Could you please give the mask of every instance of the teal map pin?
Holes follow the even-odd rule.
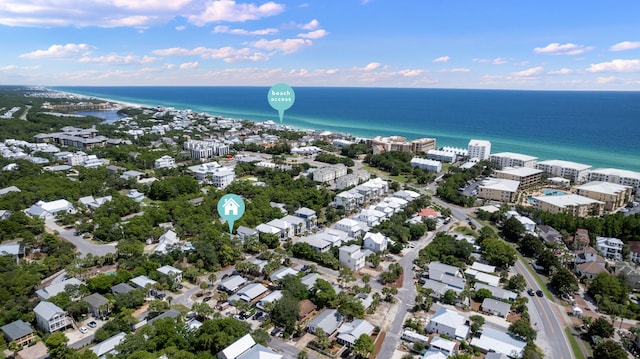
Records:
[[[244,202],[240,196],[233,194],[225,194],[219,201],[217,207],[218,212],[221,218],[227,221],[229,228],[230,233],[232,233],[233,225],[235,221],[242,217],[245,210],[245,206]]]
[[[284,84],[277,84],[269,89],[267,98],[269,103],[271,107],[278,111],[279,115],[280,123],[282,123],[284,115],[284,111],[290,108],[294,104],[295,100],[295,93],[292,88],[288,85]]]

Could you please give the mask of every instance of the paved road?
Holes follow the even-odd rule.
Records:
[[[557,359],[568,359],[573,358],[573,354],[565,332],[562,320],[553,308],[556,304],[552,303],[545,297],[531,296],[528,305],[532,323],[535,323],[534,328],[539,333],[535,343],[544,351],[545,357]],[[518,259],[514,266],[515,271],[524,276],[528,287],[534,290],[538,290],[542,289],[535,280],[531,273],[526,269],[527,264]]]
[[[56,223],[53,218],[47,218],[45,221],[45,226],[52,231],[57,231],[61,237],[70,242],[76,246],[77,253],[79,253],[80,257],[84,257],[87,253],[91,253],[96,256],[103,256],[109,253],[116,253],[116,248],[114,244],[95,244],[90,242],[79,236],[75,235],[75,228],[70,229],[66,229]]]

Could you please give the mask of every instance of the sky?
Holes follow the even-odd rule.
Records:
[[[168,85],[201,86],[269,86],[278,83],[300,86],[578,90],[640,91],[640,0],[597,1],[593,0],[463,0],[451,1],[429,0],[112,0],[0,0],[0,85],[80,86],[145,86]]]

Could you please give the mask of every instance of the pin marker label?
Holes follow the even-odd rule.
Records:
[[[267,98],[269,103],[271,107],[277,110],[279,115],[280,123],[283,121],[284,111],[290,108],[294,104],[295,100],[295,93],[292,88],[288,85],[284,84],[277,84],[269,89]]]
[[[225,194],[219,201],[217,207],[218,212],[221,218],[227,221],[229,228],[229,232],[232,233],[233,225],[235,221],[242,217],[245,210],[245,206],[244,202],[240,196],[233,194]]]

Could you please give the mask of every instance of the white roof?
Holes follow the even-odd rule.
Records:
[[[220,282],[219,286],[226,288],[228,290],[234,290],[246,283],[246,279],[239,275],[234,275],[225,279]]]
[[[299,272],[299,271],[289,267],[283,267],[271,274],[270,279],[272,281],[280,280],[284,278],[285,276],[290,275],[297,276]]]
[[[444,307],[440,307],[434,315],[431,320],[433,322],[452,328],[457,328],[465,324],[466,318],[462,315],[456,311],[448,309]]]
[[[514,337],[506,332],[500,331],[484,325],[480,338],[473,338],[471,344],[480,348],[486,351],[493,351],[514,357],[521,357],[522,354],[527,343]]]
[[[612,176],[610,175],[627,178],[632,178],[640,180],[640,172],[636,172],[627,170],[610,168],[600,168],[598,169],[592,170],[591,173],[595,173]]]
[[[590,165],[573,162],[569,161],[559,160],[548,160],[544,161],[538,162],[539,165],[544,165],[560,167],[573,169],[578,171],[590,169],[592,166]]]
[[[360,319],[356,319],[349,323],[344,323],[339,329],[339,333],[337,337],[352,344],[363,334],[369,335],[374,331],[374,326],[365,320]]]
[[[260,283],[253,283],[246,286],[240,290],[237,294],[241,297],[250,301],[256,298],[264,293],[269,290],[262,284]]]
[[[66,312],[60,308],[56,305],[50,302],[42,301],[33,309],[35,313],[41,315],[39,316],[47,320],[52,318],[56,315]]]
[[[176,268],[169,265],[166,265],[159,268],[157,268],[157,271],[161,273],[161,274],[168,275],[172,273],[179,274],[183,273],[182,272],[181,270]]]
[[[468,146],[490,146],[491,144],[491,142],[486,140],[481,140],[471,139],[468,144]]]
[[[479,187],[482,188],[503,191],[512,192],[516,192],[518,188],[520,183],[519,181],[504,179],[492,178],[488,178],[481,183]]]
[[[15,243],[13,244],[4,244],[0,245],[0,254],[6,253],[6,254],[10,255],[17,256],[20,254],[20,250],[21,246],[20,244]]]
[[[524,177],[544,172],[544,171],[538,169],[527,167],[506,167],[501,170],[497,170],[494,172],[500,173],[504,173],[517,176]]]
[[[578,190],[585,190],[600,193],[614,195],[627,190],[631,187],[613,183],[607,182],[596,181],[592,181],[577,187]]]
[[[145,288],[148,285],[153,285],[157,283],[157,282],[143,275],[139,276],[131,279],[130,281],[137,286],[141,288]]]
[[[90,350],[94,352],[98,357],[104,356],[104,355],[113,351],[118,344],[120,344],[125,337],[127,333],[121,332],[101,342],[90,348]]]
[[[430,343],[431,346],[435,346],[448,352],[452,352],[454,350],[456,343],[450,340],[449,340],[439,337],[435,336]]]
[[[491,154],[491,157],[502,157],[519,160],[524,161],[533,161],[539,159],[536,157],[532,156],[518,153],[506,152],[501,152],[499,153]]]
[[[448,356],[439,351],[427,351],[422,358],[423,359],[446,359],[449,357]]]
[[[65,280],[57,283],[55,283],[50,285],[40,290],[36,291],[37,296],[42,300],[45,300],[60,293],[65,291],[65,287],[68,285],[78,285],[76,286],[84,285],[85,283],[75,278],[69,278]]]
[[[385,242],[385,238],[386,238],[383,234],[379,233],[377,233],[367,232],[364,237],[363,241],[365,241],[368,239],[372,241],[377,244],[382,244]]]
[[[496,267],[478,262],[474,262],[471,267],[471,269],[487,273],[493,273],[496,271]]]
[[[238,357],[248,349],[252,347],[256,344],[255,340],[252,338],[250,334],[246,334],[246,335],[237,340],[227,347],[221,351],[218,355],[219,358],[228,359],[234,359]]]
[[[591,199],[590,198],[574,194],[566,194],[565,195],[543,196],[532,197],[537,201],[538,201],[550,204],[554,206],[564,208],[570,206],[590,205],[591,204],[598,203],[603,204],[603,202]]]

